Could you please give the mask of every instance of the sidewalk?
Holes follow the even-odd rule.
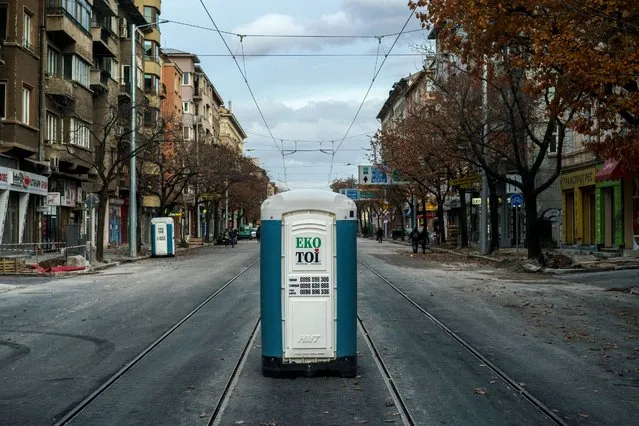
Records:
[[[122,264],[136,262],[151,258],[150,248],[143,246],[141,251],[137,256],[133,257],[129,256],[128,246],[104,248],[104,262],[98,262],[94,260],[91,264],[81,270],[63,271],[54,271],[48,270],[53,266],[64,265],[65,261],[64,256],[59,253],[53,254],[48,256],[32,257],[26,260],[27,268],[20,272],[0,274],[0,276],[47,276],[56,278],[74,275],[92,273],[117,266]],[[186,247],[176,247],[176,257],[204,247],[209,247],[214,244],[205,244]],[[37,265],[43,265],[43,268],[38,268]],[[95,256],[95,252],[91,255]]]
[[[639,269],[639,256],[604,257],[599,254],[574,254],[574,251],[561,249],[543,250],[545,265],[541,265],[537,260],[527,259],[527,248],[503,248],[488,256],[481,255],[479,249],[473,246],[466,248],[449,248],[430,245],[426,247],[433,252],[447,253],[467,259],[475,259],[492,263],[496,267],[505,267],[511,269],[520,269],[526,272],[536,272],[550,274],[559,274],[589,272],[596,272],[616,270]],[[392,240],[387,241],[400,245],[411,246],[410,241]]]

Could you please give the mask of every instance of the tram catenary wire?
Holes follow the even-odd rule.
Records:
[[[286,186],[288,186],[288,181],[287,177],[286,164],[282,148],[278,144],[266,119],[261,109],[245,73],[242,70],[236,56],[232,56],[238,70],[242,76],[262,120],[274,144],[280,151],[282,158],[282,164],[284,168],[284,181]],[[229,54],[233,55],[229,45],[215,22],[203,0],[199,0],[201,4],[212,23],[216,31],[222,40]]]
[[[416,11],[412,10],[399,33],[397,35],[387,53],[384,54],[384,58],[374,74],[370,84],[352,120],[340,142],[335,150],[331,160],[331,165],[328,178],[328,185],[330,185],[333,169],[333,165],[335,153],[340,149],[346,138],[349,134],[359,115],[362,109],[375,81],[400,37],[405,30],[410,20],[414,15]],[[377,60],[375,66],[377,68]]]
[[[251,33],[242,34],[194,24],[187,23],[173,20],[166,20],[169,22],[194,28],[221,33],[222,34],[245,38],[307,38],[332,39],[336,38],[345,39],[376,39],[395,36],[401,33],[392,33],[373,35],[341,34],[326,34],[322,35],[316,34],[249,34]],[[421,28],[402,32],[406,34],[424,31]]]

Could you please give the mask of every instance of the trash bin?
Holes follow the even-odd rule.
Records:
[[[269,198],[261,205],[261,255],[260,288],[262,357],[262,371],[265,376],[277,376],[284,372],[295,372],[310,375],[319,371],[334,371],[345,377],[355,376],[357,367],[356,338],[357,259],[356,250],[357,216],[355,203],[347,197],[333,192],[312,190],[282,192]]]
[[[152,257],[165,256],[174,256],[175,252],[175,246],[174,223],[173,219],[170,217],[151,218],[151,251]]]

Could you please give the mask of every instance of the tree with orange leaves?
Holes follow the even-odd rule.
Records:
[[[434,27],[444,49],[459,55],[463,63],[470,67],[481,64],[484,58],[524,71],[528,77],[521,88],[530,97],[552,96],[544,111],[550,116],[561,116],[573,111],[576,115],[570,126],[580,133],[594,137],[588,147],[604,158],[613,157],[621,160],[626,167],[636,168],[639,162],[639,7],[636,0],[513,0],[496,2],[485,0],[411,0],[408,6],[419,11],[417,15],[424,25]]]

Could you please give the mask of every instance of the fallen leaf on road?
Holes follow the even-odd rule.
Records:
[[[479,395],[485,395],[486,393],[485,389],[479,387],[474,389],[474,392]]]

